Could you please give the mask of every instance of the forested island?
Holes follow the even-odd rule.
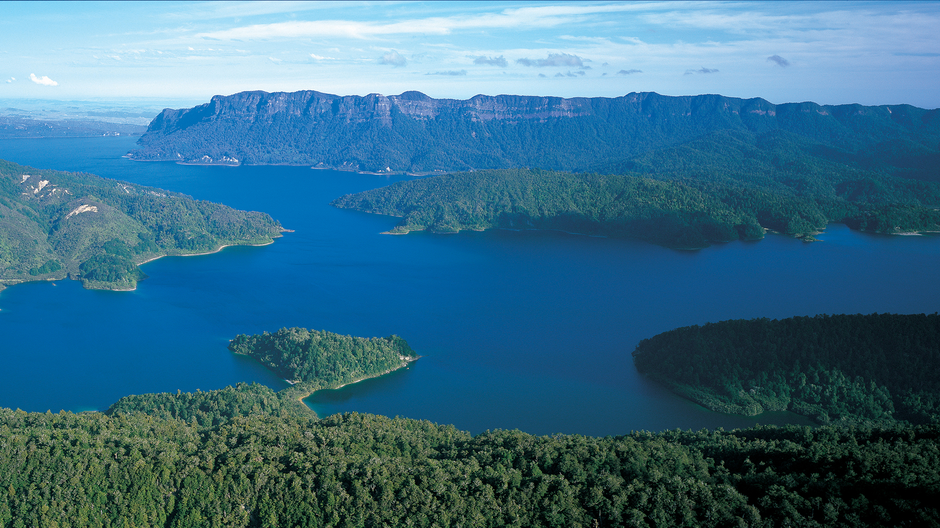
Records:
[[[848,425],[940,424],[940,315],[871,314],[798,317],[780,320],[759,319],[726,321],[671,330],[640,342],[633,353],[635,365],[640,372],[710,409],[720,412],[756,415],[768,410],[788,410],[813,418],[818,422]]]
[[[364,338],[302,328],[283,328],[273,333],[266,332],[256,335],[239,335],[230,341],[229,350],[236,354],[252,357],[289,382],[291,386],[276,393],[269,388],[256,384],[231,387],[218,391],[190,393],[163,393],[126,396],[107,409],[107,414],[142,412],[168,419],[179,419],[204,425],[217,425],[226,420],[249,413],[277,416],[303,416],[316,418],[316,414],[301,400],[320,389],[334,389],[369,378],[376,377],[404,367],[420,358],[403,338],[395,335],[383,338]]]
[[[104,178],[89,174],[36,169],[0,160],[0,286],[35,280],[79,279],[87,289],[133,289],[144,275],[137,265],[162,256],[197,254],[215,251],[226,245],[256,245],[269,243],[283,231],[281,225],[265,213],[240,211],[220,204],[194,199],[182,194]]]

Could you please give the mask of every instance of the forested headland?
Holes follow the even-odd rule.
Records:
[[[521,169],[488,170],[443,175],[409,181],[338,198],[331,203],[335,206],[403,218],[390,233],[427,230],[440,233],[497,228],[516,229],[551,229],[585,234],[633,238],[673,248],[701,248],[713,242],[762,239],[766,230],[811,240],[832,221],[870,232],[890,233],[940,230],[940,183],[892,177],[871,170],[839,167],[815,158],[802,159],[800,163],[773,158],[785,168],[761,172],[754,167],[733,169],[730,162],[738,156],[717,157],[713,164],[704,163],[678,168],[668,167],[669,152],[645,160],[646,165],[629,165],[648,171],[601,175]],[[707,153],[707,141],[699,147]],[[759,171],[760,180],[749,176]],[[751,158],[750,165],[761,165]]]
[[[240,211],[220,204],[194,199],[182,194],[104,178],[89,174],[36,169],[0,160],[0,286],[35,280],[61,279],[69,277],[81,280],[86,288],[113,289],[132,289],[144,276],[137,264],[162,256],[194,254],[214,251],[225,245],[263,244],[272,242],[282,231],[281,225],[265,213]]]
[[[940,315],[871,314],[797,317],[780,320],[761,319],[733,320],[675,329],[641,341],[633,353],[635,365],[640,372],[710,409],[721,412],[754,415],[769,410],[789,410],[825,424],[863,425],[904,423],[911,424],[940,424]]]

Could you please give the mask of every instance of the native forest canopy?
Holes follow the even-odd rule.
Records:
[[[892,424],[899,422],[918,424],[940,424],[940,315],[871,314],[797,317],[780,320],[733,320],[672,330],[641,341],[633,353],[635,364],[640,372],[667,385],[677,392],[715,411],[753,415],[769,410],[789,410],[812,418],[821,423],[840,423],[853,425]]]
[[[239,211],[223,205],[194,199],[181,194],[86,174],[36,169],[0,160],[0,286],[33,280],[61,279],[68,276],[80,279],[85,287],[105,289],[133,289],[144,276],[137,264],[161,256],[201,253],[216,250],[224,245],[269,243],[282,232],[281,226],[265,213]]]
[[[353,414],[334,416],[318,421],[305,417],[270,416],[258,409],[211,426],[139,412],[60,414],[0,410],[0,525],[7,526],[411,526],[800,526],[936,526],[940,521],[936,497],[940,489],[937,425],[875,429],[768,427],[731,431],[635,433],[617,437],[595,438],[576,435],[535,436],[517,431],[495,431],[473,436],[453,428],[422,421]],[[238,391],[221,391],[220,400],[238,396]]]

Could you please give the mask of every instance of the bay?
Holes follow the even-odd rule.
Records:
[[[133,292],[85,291],[74,281],[17,285],[0,292],[0,406],[36,411],[104,409],[120,397],[134,393],[215,389],[243,381],[257,381],[278,390],[286,385],[255,362],[230,355],[225,346],[234,335],[299,326],[361,336],[402,335],[423,358],[407,369],[332,391],[320,391],[306,401],[321,415],[354,411],[431,420],[474,432],[505,427],[535,433],[625,434],[633,430],[693,429],[807,421],[786,412],[749,418],[712,413],[638,376],[629,355],[640,340],[675,327],[738,318],[777,318],[825,313],[936,313],[940,289],[936,274],[940,244],[937,236],[901,237],[866,235],[832,224],[815,244],[772,235],[757,243],[731,242],[692,252],[670,250],[639,242],[547,232],[488,231],[483,233],[382,235],[397,219],[331,208],[329,202],[340,195],[386,185],[409,177],[368,175],[297,167],[212,167],[132,162],[120,157],[133,147],[133,138],[0,140],[0,158],[42,168],[78,171],[160,187],[239,208],[268,212],[293,232],[264,247],[232,247],[208,256],[163,258],[142,266],[149,277]]]

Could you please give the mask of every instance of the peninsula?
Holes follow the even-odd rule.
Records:
[[[836,423],[849,425],[940,424],[940,382],[936,375],[940,366],[940,315],[871,314],[798,317],[780,320],[734,320],[675,329],[641,341],[632,354],[639,372],[708,408],[720,412],[757,416],[764,411],[787,410],[810,417],[823,424]]]
[[[38,280],[78,279],[88,289],[134,290],[138,281],[145,277],[138,265],[162,256],[210,253],[228,245],[255,245],[271,243],[284,229],[266,213],[240,211],[220,204],[193,199],[180,193],[84,174],[32,168],[0,160],[0,286]]]

